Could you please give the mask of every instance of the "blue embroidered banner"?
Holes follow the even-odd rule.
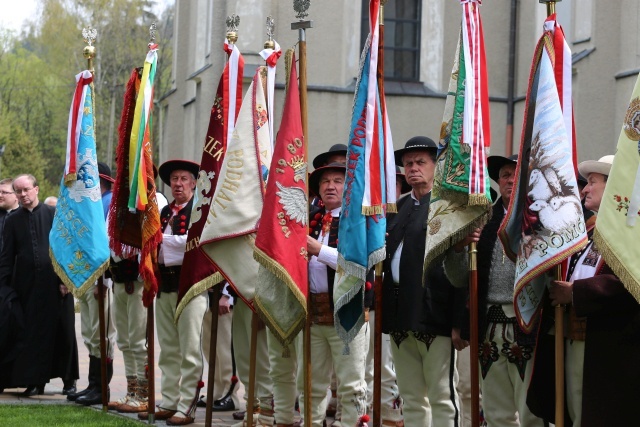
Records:
[[[79,297],[94,284],[98,277],[108,268],[110,255],[101,196],[94,128],[91,76],[90,72],[84,71],[76,76],[77,85],[70,111],[67,151],[67,163],[61,184],[58,202],[52,228],[50,234],[50,253],[55,271],[74,296]]]

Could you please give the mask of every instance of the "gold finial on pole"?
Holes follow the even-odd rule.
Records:
[[[93,45],[97,37],[97,30],[89,26],[82,29],[82,34],[84,42],[88,44],[83,48],[83,55],[87,60],[89,72],[94,73],[93,64],[93,60],[96,54],[96,49]]]
[[[539,4],[540,3],[546,4],[547,10],[547,16],[549,16],[555,13],[556,13],[555,6],[556,3],[563,0],[539,0]]]
[[[384,8],[387,1],[388,0],[381,0],[380,5],[380,17],[379,22],[380,20],[380,25],[384,25]]]
[[[274,19],[270,16],[268,16],[266,20],[266,23],[268,40],[264,42],[264,48],[267,49],[275,49],[275,43],[273,39],[275,23]]]
[[[231,44],[235,44],[238,38],[238,33],[237,33],[240,22],[240,18],[237,14],[232,14],[226,18],[227,32],[227,39]]]

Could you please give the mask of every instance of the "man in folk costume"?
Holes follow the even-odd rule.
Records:
[[[636,422],[635,412],[631,409],[639,396],[638,388],[639,370],[636,363],[640,349],[640,306],[607,265],[592,238],[598,223],[594,225],[588,226],[589,243],[583,250],[572,257],[570,262],[567,281],[555,281],[549,291],[551,305],[568,305],[570,312],[569,330],[566,341],[566,360],[565,364],[567,407],[574,426],[593,426],[606,424],[617,425],[630,425]],[[597,215],[600,208],[614,156],[608,154],[597,161],[591,160],[580,163],[578,167],[580,174],[587,177],[588,183],[583,190],[585,207]]]
[[[340,163],[334,163],[317,169],[309,176],[309,187],[311,192],[319,196],[324,207],[310,214],[310,235],[307,239],[309,260],[309,291],[312,325],[310,330],[311,340],[311,365],[313,381],[311,387],[311,426],[322,427],[325,418],[327,391],[329,386],[331,370],[335,368],[338,387],[337,393],[342,409],[340,424],[335,425],[356,426],[366,409],[366,384],[364,380],[364,368],[368,345],[368,325],[363,326],[350,345],[350,355],[343,354],[344,343],[338,334],[334,325],[333,288],[338,256],[337,243],[339,217],[341,209],[346,167]],[[302,370],[304,365],[300,351],[298,363],[298,391],[302,393],[304,376]],[[300,395],[301,413],[304,413],[304,397]]]
[[[133,413],[147,411],[148,407],[148,380],[146,374],[147,352],[146,346],[147,312],[142,301],[142,295],[144,288],[144,284],[139,274],[139,264],[137,255],[127,259],[118,258],[112,251],[109,270],[113,284],[113,314],[116,331],[116,340],[118,347],[122,353],[127,383],[127,393],[118,400],[108,402],[108,409],[124,413]],[[157,176],[157,170],[154,164],[154,175]]]
[[[487,160],[489,177],[498,184],[500,197],[493,207],[492,217],[482,230],[476,230],[447,253],[444,265],[447,276],[455,287],[468,287],[468,255],[465,249],[470,242],[478,241],[478,329],[480,348],[481,387],[484,416],[489,425],[502,426],[543,426],[543,421],[531,413],[525,401],[533,366],[531,362],[535,344],[535,333],[525,334],[518,325],[513,304],[513,279],[515,275],[515,264],[505,255],[497,234],[511,197],[511,192],[514,185],[517,155],[508,158],[501,156],[490,156]],[[462,332],[462,339],[469,339],[469,321],[467,315]]]
[[[107,390],[113,375],[113,359],[115,344],[115,330],[111,316],[112,295],[109,288],[111,284],[110,279],[105,279],[103,290],[98,289],[98,281],[92,292],[85,292],[79,299],[81,319],[81,333],[85,346],[88,351],[90,359],[87,388],[81,391],[68,394],[67,399],[83,405],[94,405],[102,402],[101,352],[100,345],[98,291],[105,292],[104,305],[106,338],[107,370]],[[101,198],[105,220],[111,203],[112,194],[111,189],[114,181],[109,166],[102,162],[98,162],[98,168],[100,183]]]
[[[437,146],[429,137],[417,136],[407,141],[404,148],[395,151],[396,164],[404,166],[407,182],[412,188],[410,195],[400,200],[397,214],[387,223],[387,257],[384,263],[384,271],[382,329],[392,337],[391,350],[395,366],[399,390],[404,400],[404,419],[407,426],[419,425],[450,426],[458,425],[460,416],[458,398],[455,388],[457,381],[457,372],[455,368],[455,350],[452,344],[453,316],[463,310],[464,299],[460,298],[456,305],[454,299],[455,290],[448,283],[441,266],[430,268],[423,286],[422,277],[426,227],[431,189],[433,182]]]
[[[159,169],[159,174],[163,182],[170,186],[174,201],[163,209],[160,216],[163,233],[163,239],[158,256],[158,268],[160,275],[160,283],[156,306],[156,318],[157,332],[160,349],[158,365],[162,373],[161,387],[163,400],[154,418],[167,421],[167,425],[185,425],[193,423],[199,391],[203,385],[201,380],[203,365],[201,349],[201,331],[203,319],[208,305],[206,291],[191,300],[182,313],[177,324],[174,322],[177,303],[177,295],[182,261],[184,256],[188,228],[199,165],[193,162],[184,160],[171,160],[162,164]],[[137,415],[141,419],[148,419],[148,413],[142,412]]]

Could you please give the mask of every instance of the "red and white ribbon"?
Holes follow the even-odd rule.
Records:
[[[76,82],[76,86],[70,110],[68,125],[67,147],[66,156],[65,169],[64,176],[77,173],[77,150],[80,134],[82,130],[82,118],[87,90],[88,85],[93,81],[93,77],[90,71],[86,70],[75,76]]]
[[[274,114],[274,94],[276,70],[276,64],[282,53],[280,46],[274,39],[275,49],[264,49],[259,54],[267,62],[267,92],[268,114],[271,147],[273,149],[275,137],[273,127],[275,121]]]
[[[238,102],[242,95],[242,84],[244,61],[237,47],[225,38],[224,46],[224,50],[229,55],[227,71],[224,76],[224,92],[223,119],[227,126],[227,142],[231,140],[232,135],[235,128],[236,120],[240,107],[241,102]]]
[[[378,85],[377,75],[378,69],[378,51],[380,43],[380,34],[379,30],[380,20],[380,0],[371,0],[369,6],[370,42],[370,54],[369,68],[367,72],[368,78],[366,120],[365,172],[363,205],[363,211],[370,207],[374,208],[368,212],[376,211],[379,206],[381,211],[385,204],[395,204],[396,200],[395,181],[395,163],[393,159],[393,145],[386,107],[381,109],[384,113],[382,130],[378,118],[381,113],[380,109],[384,104],[385,98]],[[382,178],[384,173],[386,197],[383,198]],[[382,154],[384,159],[379,158]]]
[[[490,130],[487,71],[481,18],[479,11],[480,0],[460,0],[463,7],[462,24],[463,46],[466,76],[465,81],[465,91],[463,129],[463,142],[471,147],[470,160],[469,194],[486,194],[486,151],[490,146]]]

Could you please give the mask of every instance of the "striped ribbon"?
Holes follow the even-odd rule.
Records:
[[[280,46],[274,39],[275,49],[264,49],[259,54],[267,62],[267,97],[268,113],[270,137],[271,146],[273,151],[275,137],[273,128],[275,120],[274,113],[274,94],[276,70],[276,64],[282,53]]]
[[[394,206],[396,201],[395,182],[395,163],[393,159],[393,146],[389,122],[386,110],[384,93],[380,92],[377,79],[378,67],[378,50],[380,42],[379,22],[380,0],[370,0],[369,11],[370,35],[371,39],[369,68],[367,72],[368,82],[366,117],[366,134],[364,196],[362,206],[362,213],[366,215],[375,215],[383,213],[387,205]],[[383,196],[383,181],[385,186],[385,193]]]
[[[465,87],[463,133],[463,140],[471,149],[470,157],[469,194],[486,194],[486,151],[490,146],[490,129],[487,70],[482,25],[479,9],[482,0],[460,0],[463,7],[462,24],[463,48],[466,74]]]
[[[129,165],[129,177],[130,193],[128,207],[131,212],[138,210],[144,211],[148,202],[146,182],[147,165],[143,152],[145,144],[150,143],[151,131],[151,116],[153,105],[154,86],[157,63],[157,44],[152,44],[145,60],[141,81],[135,108],[130,140]]]
[[[76,181],[77,165],[77,151],[78,143],[82,127],[82,118],[87,88],[93,81],[93,77],[90,71],[86,70],[76,75],[76,86],[70,110],[68,125],[67,147],[64,177],[65,182]]]

